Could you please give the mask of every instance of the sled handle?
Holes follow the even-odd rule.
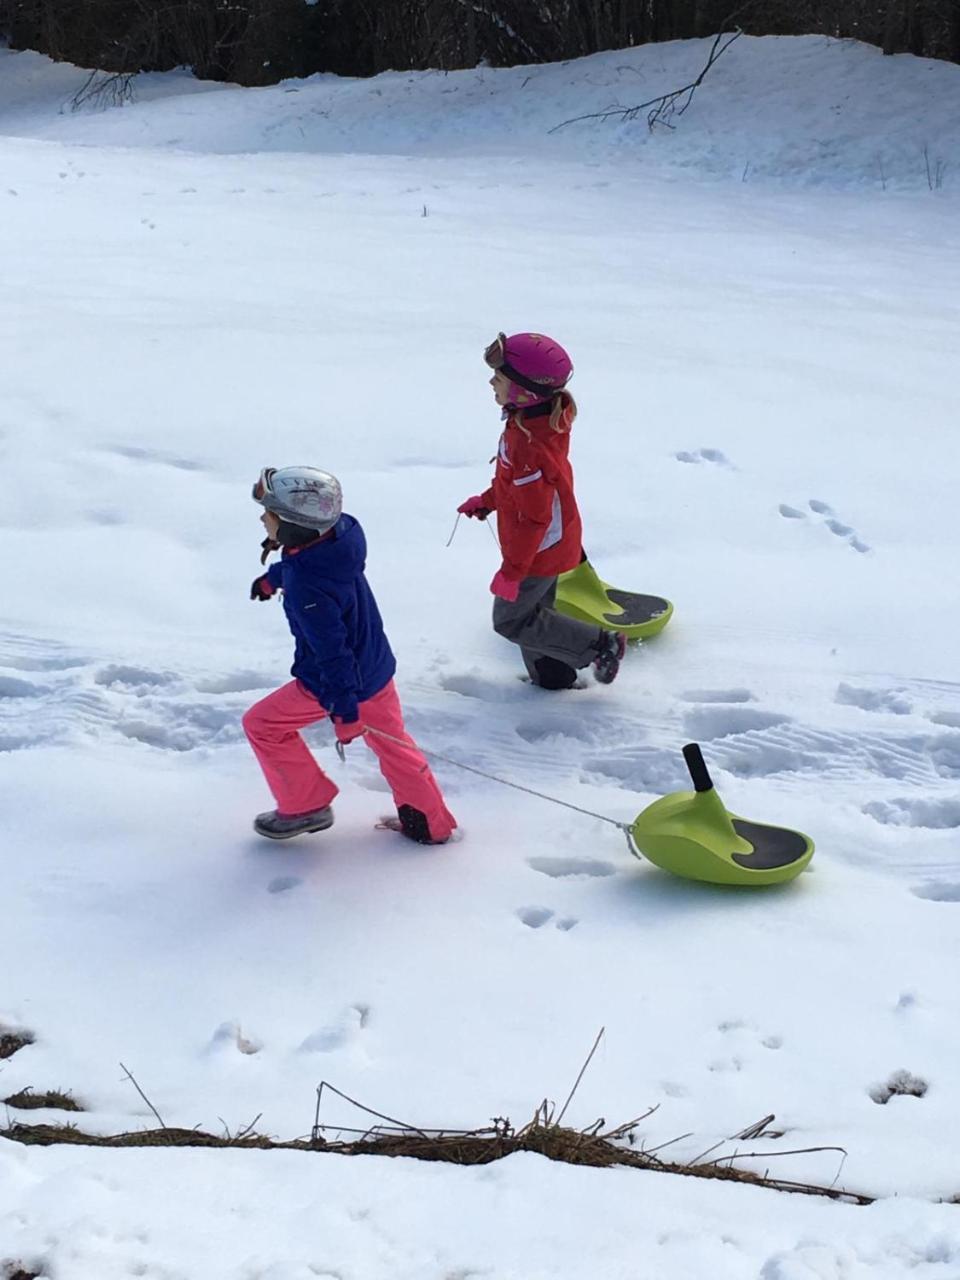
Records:
[[[696,792],[701,793],[713,790],[713,784],[708,771],[699,745],[695,743],[689,743],[681,749]]]

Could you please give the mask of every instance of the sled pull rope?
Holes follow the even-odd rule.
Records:
[[[445,545],[448,549],[452,544],[456,535],[461,518],[462,513],[458,512],[452,531]],[[482,522],[486,524],[495,543],[499,550],[500,544],[497,535],[487,519]]]
[[[488,780],[535,797],[542,800],[610,824],[627,833],[629,842],[629,834],[632,828],[631,824],[623,822],[562,800],[534,789],[508,780],[434,751],[427,750],[421,747],[422,754],[432,759],[438,760]],[[400,746],[409,746],[410,744],[383,731],[367,726],[365,732],[384,739]],[[338,743],[338,753],[343,760],[346,756],[342,749],[342,744]]]

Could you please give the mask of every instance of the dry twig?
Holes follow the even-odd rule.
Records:
[[[646,111],[648,128],[652,131],[657,123],[673,129],[672,117],[682,115],[690,105],[695,92],[719,57],[743,34],[738,27],[733,33],[718,33],[713,43],[706,63],[695,80],[683,87],[631,107],[617,107],[598,112],[588,113],[566,120],[547,131],[552,134],[569,125],[589,120],[606,120],[619,116],[623,122],[635,120],[639,114]]]
[[[605,1027],[602,1026],[569,1094],[559,1115],[556,1120],[558,1127],[562,1121],[565,1114],[598,1047],[605,1032]]]
[[[131,1072],[130,1072],[121,1061],[120,1066],[143,1100],[157,1119],[160,1124],[162,1129],[166,1129],[167,1127],[159,1113],[152,1103],[146,1096]]]

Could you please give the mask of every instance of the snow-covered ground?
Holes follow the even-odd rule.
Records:
[[[143,78],[133,105],[96,112],[63,110],[85,73],[0,50],[0,454],[5,562],[0,668],[3,839],[0,1028],[29,1030],[36,1041],[0,1065],[0,1099],[27,1087],[71,1089],[88,1109],[81,1124],[104,1134],[155,1123],[118,1064],[126,1063],[168,1125],[258,1129],[287,1139],[309,1132],[319,1080],[418,1126],[475,1126],[498,1114],[524,1122],[544,1095],[563,1101],[600,1026],[607,1031],[566,1119],[623,1121],[656,1104],[641,1138],[688,1160],[773,1112],[782,1137],[752,1140],[750,1168],[885,1197],[870,1209],[641,1172],[574,1169],[525,1155],[479,1170],[296,1153],[31,1149],[0,1141],[0,1255],[56,1279],[231,1280],[680,1277],[956,1280],[960,1262],[957,1144],[960,706],[956,406],[960,230],[960,69],[830,41],[742,39],[725,54],[672,132],[612,123],[546,131],[568,117],[676,88],[704,64],[708,42],[652,47],[559,66],[230,89],[172,76]],[[410,726],[426,748],[624,821],[685,780],[679,746],[698,739],[731,810],[808,831],[818,843],[811,871],[783,889],[748,894],[679,881],[633,859],[613,828],[437,764],[464,839],[421,851],[372,828],[389,797],[360,744],[341,767],[323,728],[312,739],[343,789],[331,833],[277,849],[252,835],[249,818],[270,801],[239,725],[242,709],[285,678],[291,647],[279,609],[247,601],[262,535],[248,491],[261,466],[305,461],[335,470],[370,539],[369,574],[388,624]],[[677,616],[660,638],[632,654],[617,684],[550,696],[519,682],[517,656],[488,629],[495,545],[483,526],[462,526],[447,549],[456,504],[485,483],[499,427],[480,353],[499,329],[544,328],[572,350],[580,408],[573,448],[589,553],[609,581],[670,596]],[[925,1094],[875,1101],[898,1071],[926,1084]],[[830,1144],[849,1154],[783,1155]],[[357,1123],[344,1103],[327,1120]]]

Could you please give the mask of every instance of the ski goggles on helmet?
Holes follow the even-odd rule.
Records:
[[[252,496],[255,501],[262,503],[269,496],[273,496],[273,490],[271,489],[270,482],[277,469],[269,467],[261,470],[260,477],[254,484],[252,488]]]
[[[540,398],[548,398],[554,389],[552,385],[536,381],[519,372],[507,360],[506,347],[507,339],[505,334],[501,332],[494,341],[485,349],[484,356],[485,363],[494,370],[501,373],[513,383]]]

